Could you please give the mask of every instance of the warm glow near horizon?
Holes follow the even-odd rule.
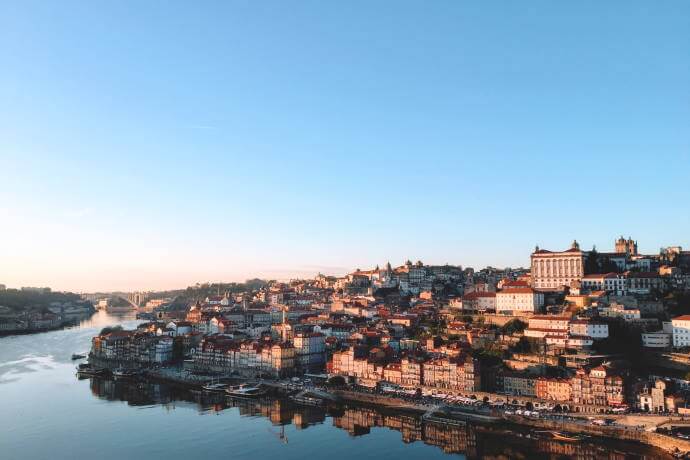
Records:
[[[188,4],[172,5],[163,19],[153,4],[137,4],[137,15],[124,5],[25,5],[17,1],[0,16],[0,285],[43,285],[72,291],[170,289],[201,282],[338,274],[387,262],[400,265],[407,259],[467,266],[527,266],[533,246],[560,249],[577,238],[585,248],[610,249],[620,233],[637,239],[643,252],[658,253],[660,246],[679,245],[690,249],[690,187],[686,186],[690,162],[687,46],[689,29],[674,5],[657,5],[653,21],[643,4],[542,5],[538,10],[515,3],[496,8],[453,2],[399,6],[330,4],[218,5],[207,9]]]

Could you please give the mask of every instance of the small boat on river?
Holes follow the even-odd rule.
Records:
[[[78,360],[86,358],[86,354],[73,353],[71,357],[72,360]]]
[[[550,435],[553,439],[561,441],[570,442],[579,442],[589,437],[586,435],[577,434],[560,431],[534,431],[534,433],[545,434]]]
[[[112,376],[113,374],[114,379],[118,380],[119,379],[125,379],[132,378],[136,377],[139,373],[140,372],[135,369],[129,369],[119,368],[112,371]]]
[[[102,376],[106,375],[108,371],[106,369],[96,368],[91,365],[92,364],[86,363],[82,363],[77,366],[76,371],[77,369],[77,375],[82,378],[94,377],[98,376]]]
[[[236,398],[257,398],[263,396],[267,394],[267,390],[259,386],[253,386],[245,384],[240,385],[230,386],[225,390],[227,395]]]
[[[551,433],[553,438],[557,440],[565,441],[570,442],[578,442],[583,440],[587,438],[587,435],[582,435],[563,432],[555,431]]]
[[[325,401],[322,399],[308,396],[304,395],[294,395],[289,398],[296,403],[301,405],[314,406],[321,406],[325,405]]]
[[[222,383],[210,383],[205,385],[201,388],[206,392],[219,393],[225,392],[228,388],[230,384]]]

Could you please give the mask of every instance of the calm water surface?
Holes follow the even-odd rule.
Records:
[[[380,412],[360,407],[347,407],[329,410],[296,406],[288,401],[234,402],[218,396],[203,396],[163,385],[123,383],[99,379],[77,380],[71,354],[88,350],[91,337],[106,325],[120,324],[133,328],[138,322],[130,318],[113,316],[100,312],[75,328],[39,334],[0,338],[0,459],[65,459],[82,458],[117,459],[164,458],[173,460],[185,458],[282,459],[352,459],[517,458],[530,459],[547,458],[616,459],[659,458],[659,453],[642,447],[626,444],[588,442],[580,445],[527,438],[525,433],[513,433],[478,427],[448,427],[422,423],[414,416]]]

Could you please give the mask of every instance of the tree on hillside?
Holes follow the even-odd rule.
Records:
[[[513,351],[520,353],[539,353],[543,351],[542,341],[535,338],[521,337],[517,344],[512,347]]]
[[[584,266],[584,270],[586,274],[590,274],[599,273],[599,265],[598,261],[599,257],[598,252],[595,247],[593,247],[585,261]]]
[[[667,305],[667,309],[671,316],[675,316],[687,314],[690,314],[690,293],[687,293],[675,291],[670,294],[664,299],[664,303]]]
[[[612,319],[607,322],[609,329],[609,338],[595,341],[594,346],[595,351],[602,354],[618,354],[630,362],[632,370],[640,370],[644,369],[644,351],[642,347],[641,332],[641,328],[627,323],[621,319]]]
[[[121,331],[124,329],[121,325],[116,325],[114,326],[109,326],[105,327],[100,331],[99,335],[104,335],[108,334],[112,332]]]
[[[509,336],[515,334],[513,333],[522,332],[527,327],[526,323],[516,318],[516,319],[511,320],[502,326],[501,333],[503,336],[507,335]]]
[[[585,261],[584,270],[586,274],[608,273],[615,272],[620,272],[620,268],[608,258],[599,254],[595,247],[593,247]]]
[[[62,303],[69,302],[82,304],[86,303],[90,304],[90,302],[85,301],[77,294],[60,292],[8,289],[0,291],[0,305],[7,307],[17,312],[33,310],[40,311],[48,307],[51,303],[56,302]]]

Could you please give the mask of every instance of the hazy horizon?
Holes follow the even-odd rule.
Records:
[[[181,276],[174,278],[180,281],[176,283],[171,279],[154,286],[146,285],[146,280],[140,281],[134,288],[114,287],[108,287],[86,289],[77,287],[65,288],[47,283],[22,283],[11,285],[0,280],[0,284],[6,284],[8,288],[19,288],[23,286],[42,287],[50,287],[54,290],[60,291],[83,292],[122,292],[145,291],[161,291],[183,289],[198,283],[216,283],[243,282],[250,279],[260,278],[258,279],[285,281],[291,279],[300,279],[311,278],[320,273],[325,275],[342,276],[358,269],[365,270],[372,269],[377,265],[382,268],[388,261],[394,267],[403,265],[407,260],[414,262],[420,260],[428,265],[442,265],[446,264],[479,270],[489,266],[500,269],[507,268],[530,268],[530,255],[535,247],[531,247],[525,252],[525,263],[509,264],[496,264],[490,263],[468,264],[457,262],[433,260],[410,257],[397,261],[388,259],[381,262],[374,262],[369,265],[357,265],[350,267],[340,267],[317,265],[307,265],[293,269],[267,269],[233,277],[233,275],[201,278],[185,281]],[[594,247],[601,252],[612,252],[615,238],[611,238],[611,245],[600,245],[596,243],[588,245],[577,240],[583,250],[590,250]],[[651,255],[657,254],[662,245],[655,250],[639,241],[639,253]],[[541,245],[541,249],[558,250],[564,250],[570,247],[572,240],[560,246],[548,247]],[[625,239],[630,235],[624,235]]]
[[[0,5],[0,233],[0,284],[82,291],[181,288],[197,282],[310,276],[420,259],[426,263],[484,267],[527,266],[534,245],[561,250],[576,238],[584,248],[610,250],[620,234],[638,239],[641,252],[656,253],[664,245],[690,246],[690,186],[690,58],[690,2],[627,1],[562,3],[542,0],[531,2],[347,2],[232,2],[108,3],[8,1]]]

